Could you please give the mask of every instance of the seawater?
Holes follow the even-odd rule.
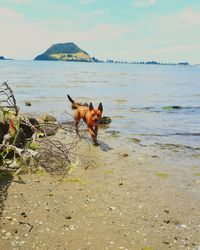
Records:
[[[56,61],[32,61],[2,60],[0,63],[0,83],[7,80],[14,93],[21,112],[29,113],[33,115],[37,115],[48,112],[55,116],[60,122],[65,122],[67,118],[67,113],[73,114],[66,96],[69,94],[76,100],[84,102],[93,102],[95,107],[102,101],[104,108],[104,115],[112,117],[112,122],[108,130],[118,130],[124,138],[138,138],[144,143],[148,144],[157,143],[172,143],[195,147],[200,147],[200,67],[194,66],[174,66],[119,64],[93,63],[66,62]],[[173,109],[163,108],[167,106],[181,106],[181,109]],[[33,105],[30,107],[25,106],[25,101],[30,101]]]

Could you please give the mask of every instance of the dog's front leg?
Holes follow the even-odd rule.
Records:
[[[92,126],[88,126],[88,130],[92,138],[95,145],[98,145],[97,138],[97,134],[95,130],[94,130]]]
[[[98,126],[95,126],[94,128],[94,132],[97,139],[98,131]]]

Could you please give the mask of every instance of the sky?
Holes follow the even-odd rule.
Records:
[[[73,42],[82,49],[88,52],[90,55],[103,60],[108,59],[132,61],[144,61],[155,60],[161,62],[175,62],[186,61],[192,64],[196,64],[200,63],[200,0],[0,0],[0,55],[10,58],[31,60],[48,49],[51,45],[56,43]]]

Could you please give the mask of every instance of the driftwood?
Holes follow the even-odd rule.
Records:
[[[5,168],[18,174],[24,170],[33,171],[37,171],[37,169],[42,167],[46,171],[63,173],[67,173],[68,169],[71,164],[70,155],[72,150],[81,139],[72,133],[72,126],[66,126],[56,123],[40,123],[35,119],[31,119],[23,114],[20,114],[13,91],[9,86],[7,82],[0,84],[0,126],[2,135],[0,137],[0,169]],[[63,143],[59,140],[53,139],[47,135],[49,128],[54,129],[62,129],[67,133],[71,133],[71,142]]]
[[[11,88],[8,86],[7,81],[0,84],[0,110],[5,110],[3,109],[7,108],[11,110],[13,109],[17,117],[19,110],[19,108],[17,106],[15,97]]]

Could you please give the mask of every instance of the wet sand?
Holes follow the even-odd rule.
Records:
[[[199,151],[190,148],[165,146],[161,148],[159,145],[145,146],[137,140],[127,140],[116,133],[107,134],[105,130],[101,130],[99,135],[100,147],[94,147],[84,139],[77,145],[76,152],[91,160],[89,166],[79,158],[74,159],[74,169],[61,180],[61,176],[45,174],[23,175],[19,181],[16,177],[8,189],[8,194],[0,222],[0,249],[48,249],[85,250],[122,249],[127,250],[142,249],[147,250],[174,249],[189,249],[200,250],[200,244],[199,238],[200,232],[200,176]],[[64,132],[60,131],[63,139]]]

